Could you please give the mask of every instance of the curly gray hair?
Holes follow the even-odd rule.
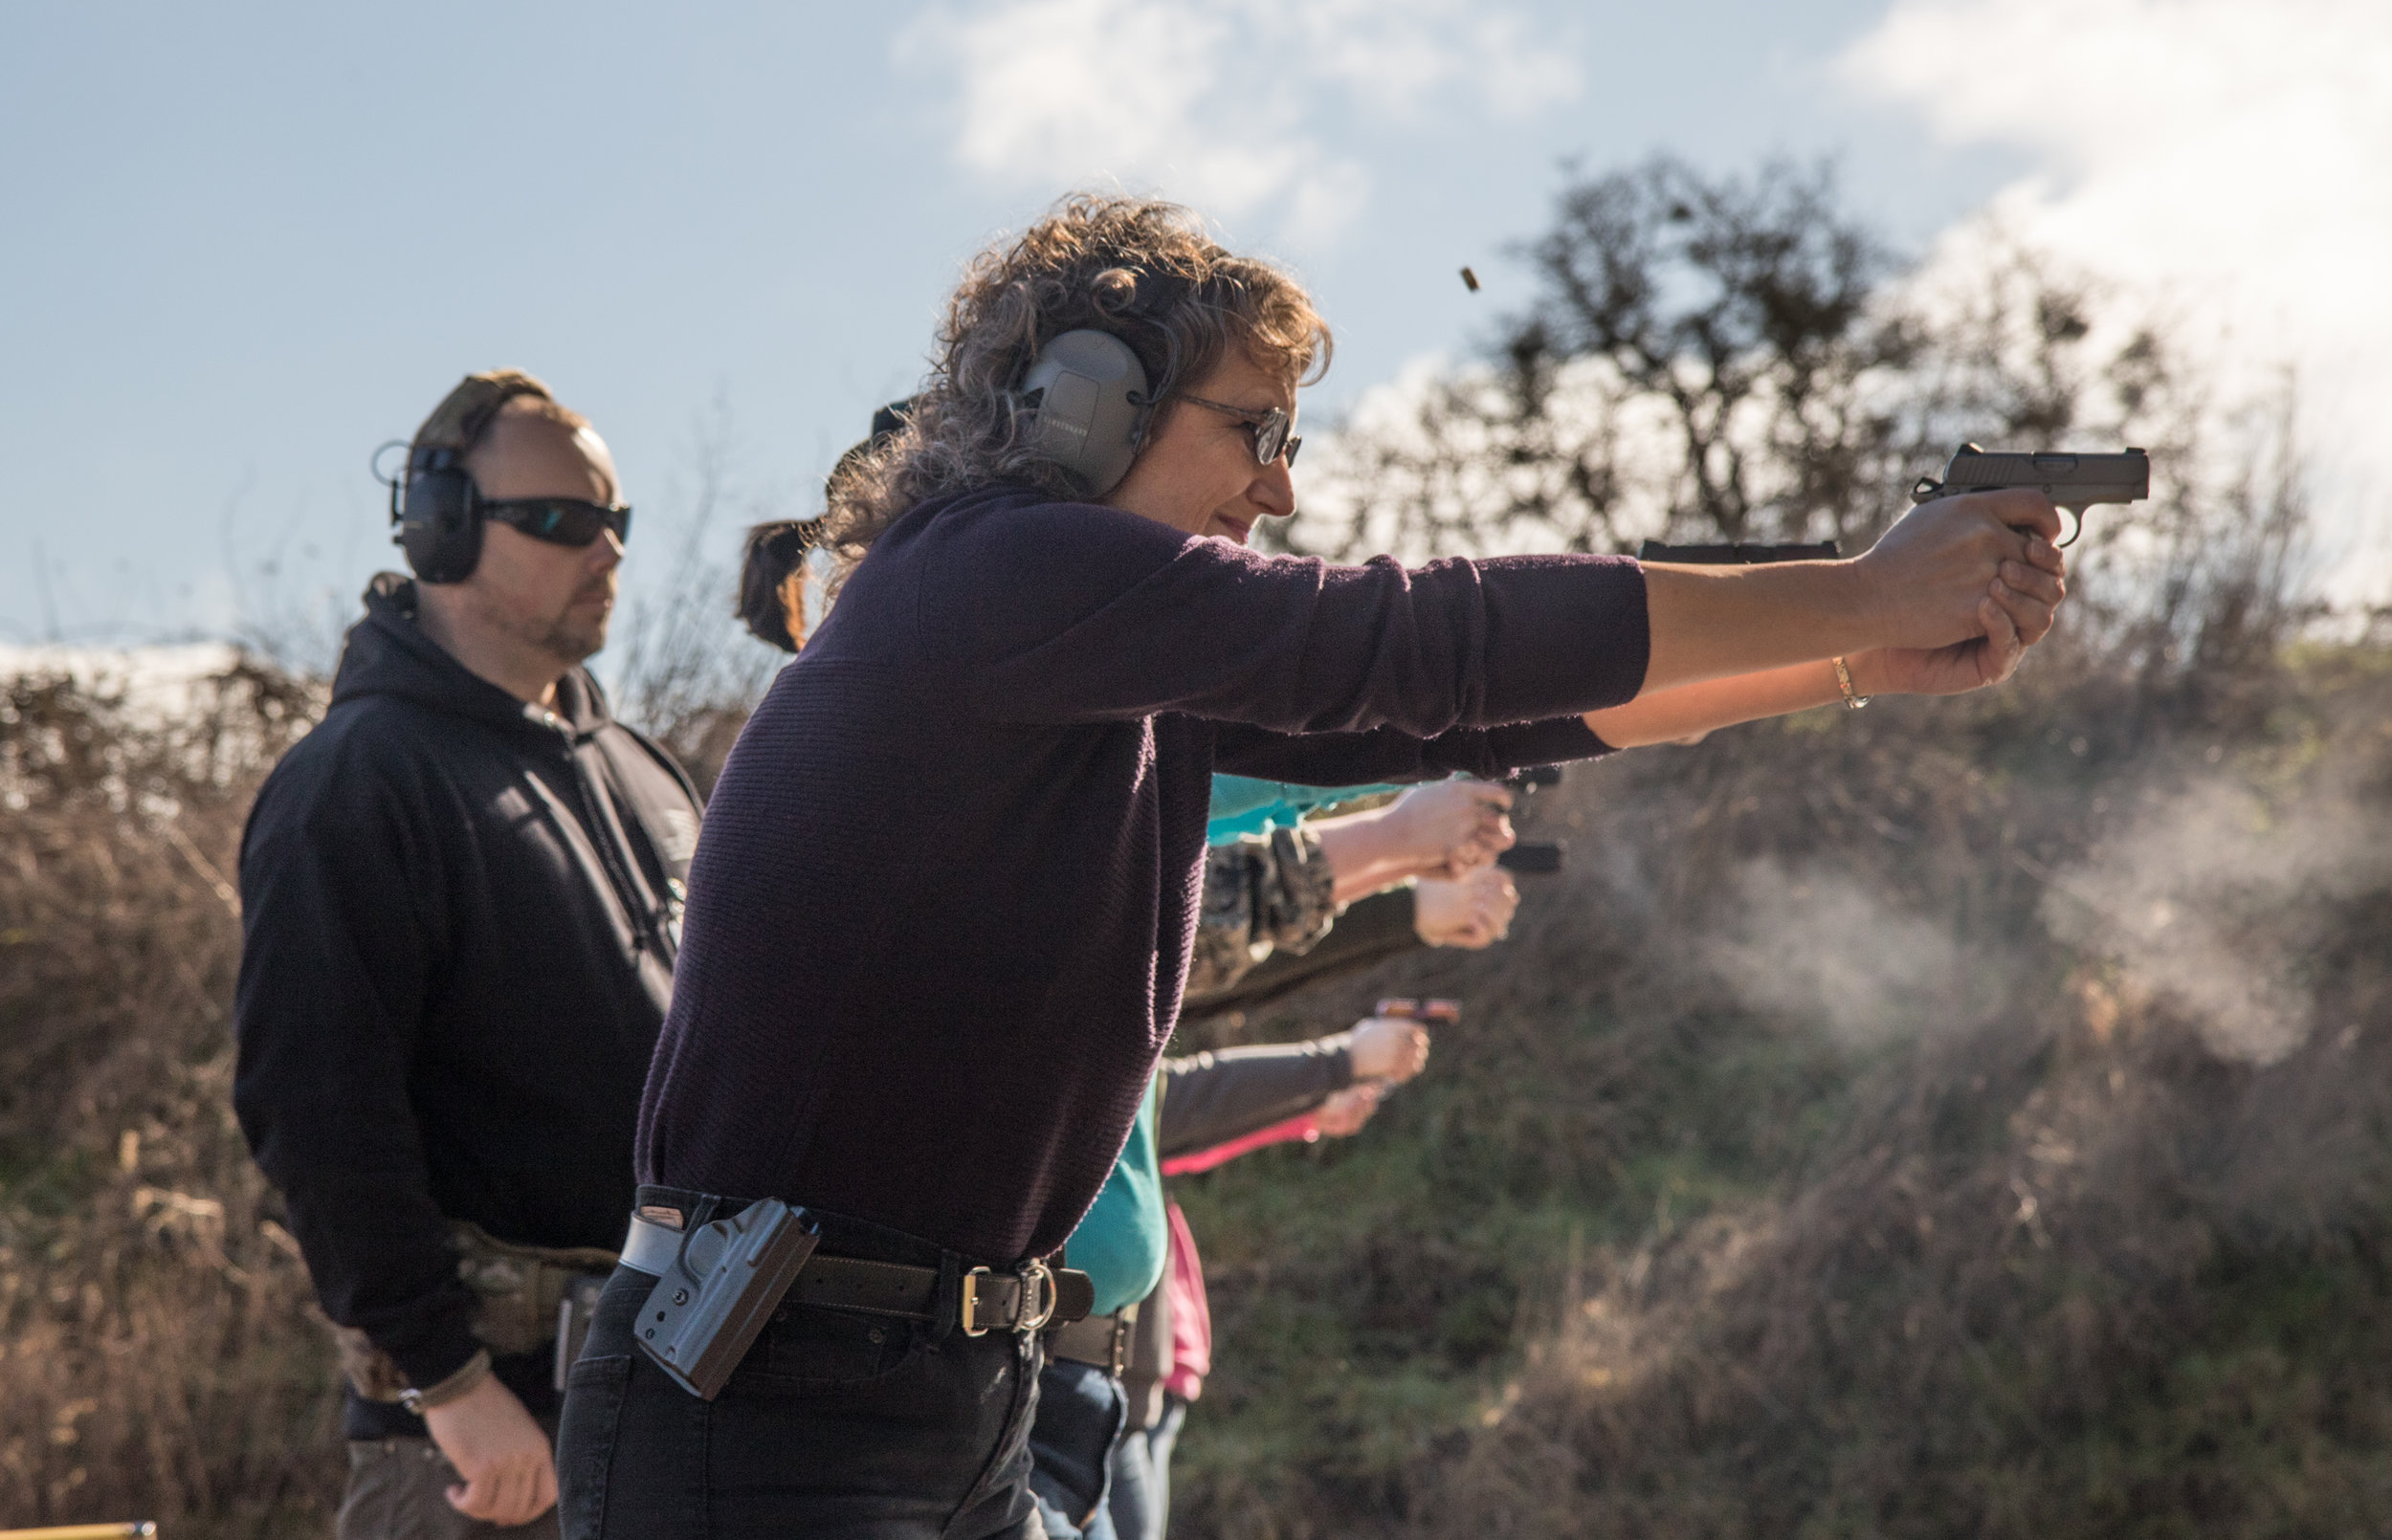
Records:
[[[851,453],[831,475],[822,539],[851,569],[883,530],[908,510],[932,496],[1000,481],[1019,481],[1066,499],[1077,495],[1067,472],[1032,450],[1030,418],[1012,390],[1040,348],[1060,333],[1088,327],[1112,332],[1137,351],[1167,411],[1173,391],[1202,379],[1236,345],[1258,364],[1296,385],[1327,368],[1333,339],[1306,294],[1290,275],[1263,261],[1233,255],[1208,237],[1189,209],[1161,200],[1074,194],[1008,246],[975,256],[948,305],[933,372],[897,432]],[[1170,288],[1163,297],[1141,293],[1141,275],[1158,275]],[[1148,323],[1123,325],[1134,313]]]

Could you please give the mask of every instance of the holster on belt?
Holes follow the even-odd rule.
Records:
[[[617,1253],[602,1247],[549,1248],[498,1241],[471,1221],[450,1221],[451,1239],[457,1254],[457,1274],[476,1298],[470,1331],[495,1356],[518,1356],[535,1352],[555,1340],[563,1301],[577,1279],[608,1273],[616,1265]],[[361,1398],[398,1403],[411,1388],[393,1361],[359,1329],[334,1326],[334,1336],[344,1375]],[[441,1387],[423,1388],[425,1404],[438,1404]],[[486,1366],[470,1364],[452,1380]]]

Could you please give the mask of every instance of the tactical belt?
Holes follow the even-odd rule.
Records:
[[[616,1253],[596,1247],[554,1248],[499,1241],[471,1222],[452,1220],[449,1223],[459,1276],[475,1298],[469,1327],[481,1347],[466,1364],[432,1386],[413,1387],[388,1354],[359,1329],[334,1325],[335,1345],[344,1373],[359,1397],[366,1401],[400,1404],[418,1414],[469,1393],[490,1370],[492,1356],[520,1357],[551,1347],[558,1390],[581,1341],[571,1331],[570,1298],[585,1287],[592,1291],[616,1264]]]
[[[1093,1301],[1093,1290],[1084,1274],[1033,1265],[1024,1273],[999,1273],[980,1266],[962,1274],[954,1322],[968,1337],[1083,1320]],[[818,1251],[808,1258],[783,1303],[839,1309],[939,1323],[943,1318],[939,1307],[940,1269],[824,1255]],[[679,1253],[683,1232],[633,1213],[621,1257],[623,1266],[662,1278]]]
[[[1048,1356],[1100,1367],[1118,1378],[1124,1373],[1139,1306],[1134,1304],[1111,1314],[1088,1317],[1047,1330],[1045,1338]]]

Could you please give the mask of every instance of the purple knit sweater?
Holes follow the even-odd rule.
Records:
[[[638,1162],[641,1180],[749,1197],[773,1196],[908,1231],[999,1265],[1059,1247],[1105,1181],[1175,1021],[1196,915],[1211,772],[1333,785],[1509,771],[1605,752],[1576,715],[1633,697],[1649,652],[1643,577],[1625,558],[1542,557],[1340,567],[1189,537],[1138,516],[1002,487],[924,503],[882,534],[799,659],[783,671],[736,744],[713,796],[693,869],[673,1004],[645,1089]]]

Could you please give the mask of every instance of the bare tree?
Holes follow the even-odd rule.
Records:
[[[1642,537],[1692,541],[1830,539],[1864,547],[1908,504],[1903,492],[1968,439],[2006,447],[2150,447],[2158,469],[2154,498],[2133,509],[2100,509],[2087,535],[2097,578],[2078,590],[2089,649],[2165,671],[2274,642],[2300,621],[2301,467],[2289,436],[2288,395],[2230,409],[2212,397],[2158,323],[2122,323],[2116,298],[1980,222],[1953,243],[1960,257],[1910,265],[1838,205],[1830,171],[1771,162],[1750,178],[1713,178],[1666,157],[1570,184],[1559,197],[1553,227],[1525,249],[1541,282],[1537,296],[1474,361],[1377,396],[1327,439],[1306,513],[1277,538],[1287,548],[1340,557],[1628,550]]]
[[[752,640],[736,617],[738,526],[762,516],[762,498],[741,496],[733,482],[734,438],[729,409],[719,399],[696,426],[687,460],[694,486],[661,590],[631,604],[610,668],[620,715],[661,737],[708,789],[748,713],[783,658]]]
[[[1835,208],[1830,174],[1772,163],[1752,180],[1712,180],[1666,156],[1636,168],[1579,181],[1561,194],[1554,228],[1528,247],[1542,290],[1526,313],[1508,319],[1485,360],[1424,390],[1409,419],[1339,447],[1345,479],[1371,494],[1369,513],[1339,530],[1318,522],[1300,538],[1341,550],[1379,539],[1400,545],[1516,544],[1521,538],[1572,550],[1620,549],[1643,536],[1730,540],[1864,536],[1882,524],[1894,468],[1911,458],[1900,389],[1929,345],[1920,325],[1886,303],[1886,281],[1900,271],[1880,241]]]

